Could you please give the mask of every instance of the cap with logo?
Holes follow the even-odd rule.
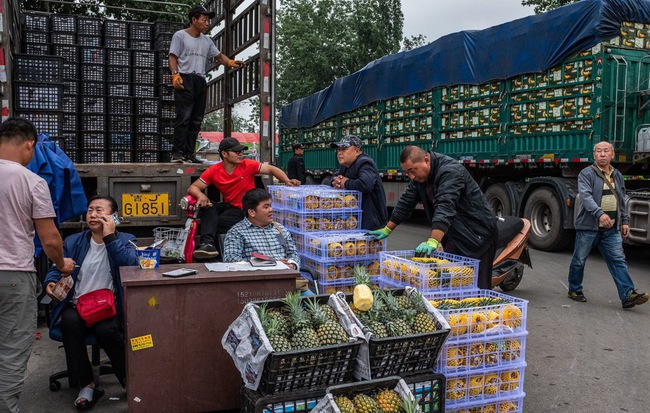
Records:
[[[197,15],[205,15],[209,17],[211,19],[215,17],[216,13],[213,11],[209,11],[204,7],[199,5],[194,7],[189,11],[188,15],[190,20]]]
[[[354,135],[347,135],[342,138],[339,142],[331,143],[331,148],[347,147],[354,146],[361,149],[363,146],[361,139]]]
[[[230,137],[225,137],[221,142],[219,146],[219,152],[226,151],[233,151],[235,152],[244,151],[248,148],[241,144],[236,138]]]

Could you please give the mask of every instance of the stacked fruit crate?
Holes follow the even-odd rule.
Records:
[[[50,28],[49,15],[44,13],[32,12],[28,13],[23,13],[21,23],[23,28],[21,37],[22,53],[30,55],[48,55],[50,51]]]

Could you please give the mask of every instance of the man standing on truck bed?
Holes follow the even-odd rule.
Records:
[[[442,244],[446,252],[479,259],[478,288],[491,289],[492,266],[497,244],[497,220],[484,195],[474,180],[460,162],[447,156],[432,151],[428,152],[418,146],[407,146],[402,152],[400,158],[401,167],[411,180],[407,188],[398,201],[387,225],[383,228],[369,232],[381,239],[386,238],[399,224],[409,218],[418,203],[422,202],[426,216],[432,227],[429,239],[418,246],[415,252],[429,256]]]
[[[621,233],[623,237],[627,237],[630,231],[629,222],[625,201],[625,189],[623,175],[609,164],[615,155],[614,148],[611,143],[603,141],[595,145],[593,154],[595,163],[583,169],[578,176],[578,189],[579,193],[578,212],[575,223],[576,235],[574,251],[568,274],[569,289],[568,297],[577,302],[586,302],[587,300],[583,292],[582,284],[586,259],[594,247],[598,248],[606,263],[616,285],[623,309],[627,309],[646,303],[649,297],[648,293],[637,293],[629,273],[623,249]]]
[[[233,60],[221,53],[207,34],[210,26],[210,21],[215,15],[215,11],[209,11],[202,6],[195,6],[189,12],[190,25],[187,29],[179,30],[173,35],[169,52],[169,67],[171,72],[176,106],[176,118],[174,126],[173,145],[171,161],[175,163],[202,163],[195,157],[195,147],[198,134],[200,132],[205,110],[207,86],[205,77],[206,65],[207,60],[215,57],[216,61],[229,68],[244,67],[245,63],[238,60]]]
[[[200,228],[201,244],[194,252],[194,257],[198,259],[207,259],[216,258],[219,254],[215,247],[217,234],[225,234],[233,226],[245,218],[242,203],[242,198],[247,191],[255,188],[255,176],[259,173],[273,176],[288,186],[299,186],[301,182],[294,179],[290,179],[282,170],[274,166],[243,158],[243,153],[247,148],[232,136],[223,139],[219,146],[219,152],[222,162],[213,165],[205,171],[188,189],[188,194],[196,198],[198,207],[202,207]],[[219,191],[223,198],[223,202],[214,203],[202,192],[210,185],[214,185]]]

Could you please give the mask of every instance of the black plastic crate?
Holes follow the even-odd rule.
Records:
[[[156,52],[157,56],[158,69],[161,70],[161,69],[165,69],[169,71],[169,66],[168,51],[166,52],[162,52],[158,51],[160,52]]]
[[[77,33],[77,16],[73,15],[64,15],[52,14],[50,17],[50,27],[53,32],[60,32]]]
[[[76,164],[80,163],[80,157],[81,151],[77,149],[68,149],[70,148],[66,149],[65,154],[69,157],[72,162]]]
[[[101,47],[80,46],[80,63],[93,64],[105,64],[105,49]]]
[[[65,95],[76,95],[78,94],[80,89],[79,86],[79,82],[75,80],[68,80],[64,79],[62,83],[63,85],[63,90]]]
[[[151,98],[155,97],[155,86],[151,85],[133,84],[133,95],[134,97],[143,98]]]
[[[106,99],[101,96],[81,96],[80,99],[81,112],[85,114],[88,113],[93,113],[102,114],[106,113]]]
[[[81,94],[85,95],[98,96],[102,96],[106,95],[106,90],[104,82],[90,81],[83,81],[80,86]]]
[[[106,50],[106,61],[107,65],[114,66],[131,66],[131,51],[127,49],[117,49],[111,48]]]
[[[183,23],[175,22],[155,22],[153,32],[154,38],[164,34],[168,34],[170,38],[176,31],[183,29],[184,26]]]
[[[112,150],[108,151],[107,156],[107,163],[133,163],[133,151],[129,150],[123,150],[119,149],[117,150]]]
[[[85,81],[104,82],[106,79],[106,68],[104,65],[94,64],[85,64],[81,63],[80,66],[80,80]]]
[[[106,142],[106,133],[99,131],[94,132],[86,131],[82,131],[79,135],[79,139],[82,149],[107,149]]]
[[[75,33],[54,32],[50,34],[50,40],[52,44],[67,45],[76,45],[77,39]]]
[[[79,63],[79,51],[78,46],[74,45],[64,45],[52,44],[51,47],[51,53],[52,55],[64,58],[64,62],[75,63]]]
[[[112,115],[133,115],[133,99],[129,97],[117,97],[110,96],[108,99],[108,112]]]
[[[175,119],[176,115],[176,104],[174,103],[162,102],[161,107],[161,115],[160,113],[161,118],[166,119]]]
[[[394,389],[402,378],[417,401],[422,412],[427,413],[444,413],[445,409],[445,393],[446,381],[444,375],[440,374],[425,373],[407,378],[395,376],[359,382],[332,386],[327,388],[326,392],[335,397],[342,396],[352,399],[359,394],[364,394],[371,397],[375,396],[381,389]]]
[[[158,95],[163,101],[167,101],[170,102],[174,101],[174,87],[166,84],[159,84],[158,87]]]
[[[171,36],[169,37],[158,37],[154,42],[154,50],[162,52],[169,51],[169,49],[171,45]]]
[[[158,71],[158,76],[157,83],[167,85],[172,85],[171,71],[167,68],[166,67],[164,68],[159,68]]]
[[[159,152],[157,151],[136,151],[136,153],[135,162],[140,163],[155,163],[159,162]]]
[[[163,135],[169,136],[173,136],[174,132],[174,126],[175,120],[162,119],[160,123],[160,133]]]
[[[63,69],[62,71],[63,79],[76,80],[78,79],[80,74],[79,69],[79,64],[75,62],[71,62],[65,61],[63,64]]]
[[[164,163],[171,162],[171,149],[168,150],[159,152],[159,158],[158,156],[159,162]]]
[[[61,135],[65,142],[65,148],[66,152],[70,150],[74,150],[79,149],[78,137],[78,133],[76,131],[72,132],[68,132],[64,131]]]
[[[78,29],[77,33],[81,35],[93,35],[95,36],[101,33],[102,25],[102,21],[96,18],[81,16],[77,16],[77,25]]]
[[[49,18],[49,14],[45,13],[31,12],[25,12],[21,14],[21,19],[22,27],[23,31],[35,31],[48,32],[50,31]]]
[[[108,121],[108,130],[111,132],[133,132],[133,116],[121,115],[110,115]]]
[[[62,110],[67,113],[74,113],[78,112],[78,96],[76,95],[64,95],[62,99]]]
[[[29,55],[38,56],[46,56],[50,54],[50,45],[46,44],[34,43],[30,43],[22,42],[22,52]]]
[[[16,117],[19,117],[29,121],[33,124],[39,134],[44,133],[52,137],[60,137],[62,133],[63,117],[63,112],[46,112],[42,111],[36,112],[32,110],[25,111],[15,110],[14,113]]]
[[[159,133],[159,118],[151,116],[137,116],[136,119],[136,125],[135,130],[138,134],[147,133]]]
[[[115,97],[126,97],[131,96],[131,84],[123,83],[108,83],[107,86],[108,92],[108,96]]]
[[[133,67],[132,71],[133,75],[133,82],[139,84],[148,84],[155,85],[155,70],[151,67],[152,68],[142,67]]]
[[[109,37],[128,38],[128,22],[124,21],[109,20],[105,20],[103,29],[105,29],[103,33],[105,37]]]
[[[63,118],[63,124],[62,129],[64,133],[74,132],[78,131],[79,127],[79,117],[77,113],[73,112],[65,112]]]
[[[109,149],[133,149],[133,134],[130,132],[108,132],[108,139]]]
[[[102,40],[101,36],[89,35],[79,35],[78,38],[78,45],[80,46],[93,47],[101,47],[102,45]]]
[[[307,391],[300,391],[275,395],[266,395],[262,393],[254,391],[242,386],[241,393],[240,413],[309,413],[325,395],[325,390]]]
[[[105,37],[104,40],[104,46],[107,48],[127,49],[129,48],[129,44],[128,39],[124,38],[112,37]]]
[[[133,66],[151,68],[155,68],[155,63],[156,61],[155,56],[155,52],[151,51],[133,50],[132,53],[132,58]]]
[[[80,115],[81,121],[81,131],[93,131],[104,132],[106,129],[106,115],[85,114]]]
[[[149,40],[130,40],[129,43],[129,48],[133,50],[141,50],[148,51],[152,49],[152,42]]]
[[[106,150],[82,150],[80,156],[80,162],[86,164],[91,164],[106,163]]]
[[[62,82],[63,76],[63,59],[59,57],[45,56],[19,55],[14,55],[14,80],[20,82],[58,83]]]
[[[22,33],[22,41],[25,42],[32,43],[49,44],[49,33],[45,32],[31,31],[26,31]]]
[[[57,111],[62,110],[63,84],[49,83],[30,83],[14,82],[13,86],[14,90],[14,108],[21,110],[28,110],[26,109],[38,110]]]
[[[133,40],[152,40],[153,25],[152,23],[140,22],[129,22],[129,38]]]
[[[161,143],[160,135],[151,133],[153,134],[136,134],[135,143],[135,149],[140,150],[158,151],[162,149],[160,145]]]
[[[160,107],[161,101],[157,98],[141,98],[139,99],[135,99],[135,114],[142,116],[160,116]]]
[[[107,66],[106,68],[107,74],[106,78],[108,82],[119,83],[131,83],[132,79],[131,72],[128,67],[120,66]]]
[[[172,151],[173,147],[172,141],[173,139],[173,135],[161,135],[161,151],[164,152],[168,152]]]

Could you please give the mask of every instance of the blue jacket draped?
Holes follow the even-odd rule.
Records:
[[[108,254],[116,300],[116,308],[117,314],[123,325],[124,322],[123,296],[124,297],[119,270],[119,266],[133,266],[138,264],[136,249],[129,241],[136,242],[136,237],[126,233],[117,232],[104,238],[105,247]],[[73,259],[78,265],[82,264],[89,249],[91,236],[91,231],[87,230],[80,233],[69,236],[64,241],[63,249],[65,257]],[[74,296],[76,283],[80,268],[75,268],[72,276],[75,283],[65,299],[61,302],[56,303],[52,309],[50,318],[52,326],[58,325],[62,311]],[[61,273],[54,265],[46,276],[44,282],[44,288],[51,282],[57,283],[61,278]]]

